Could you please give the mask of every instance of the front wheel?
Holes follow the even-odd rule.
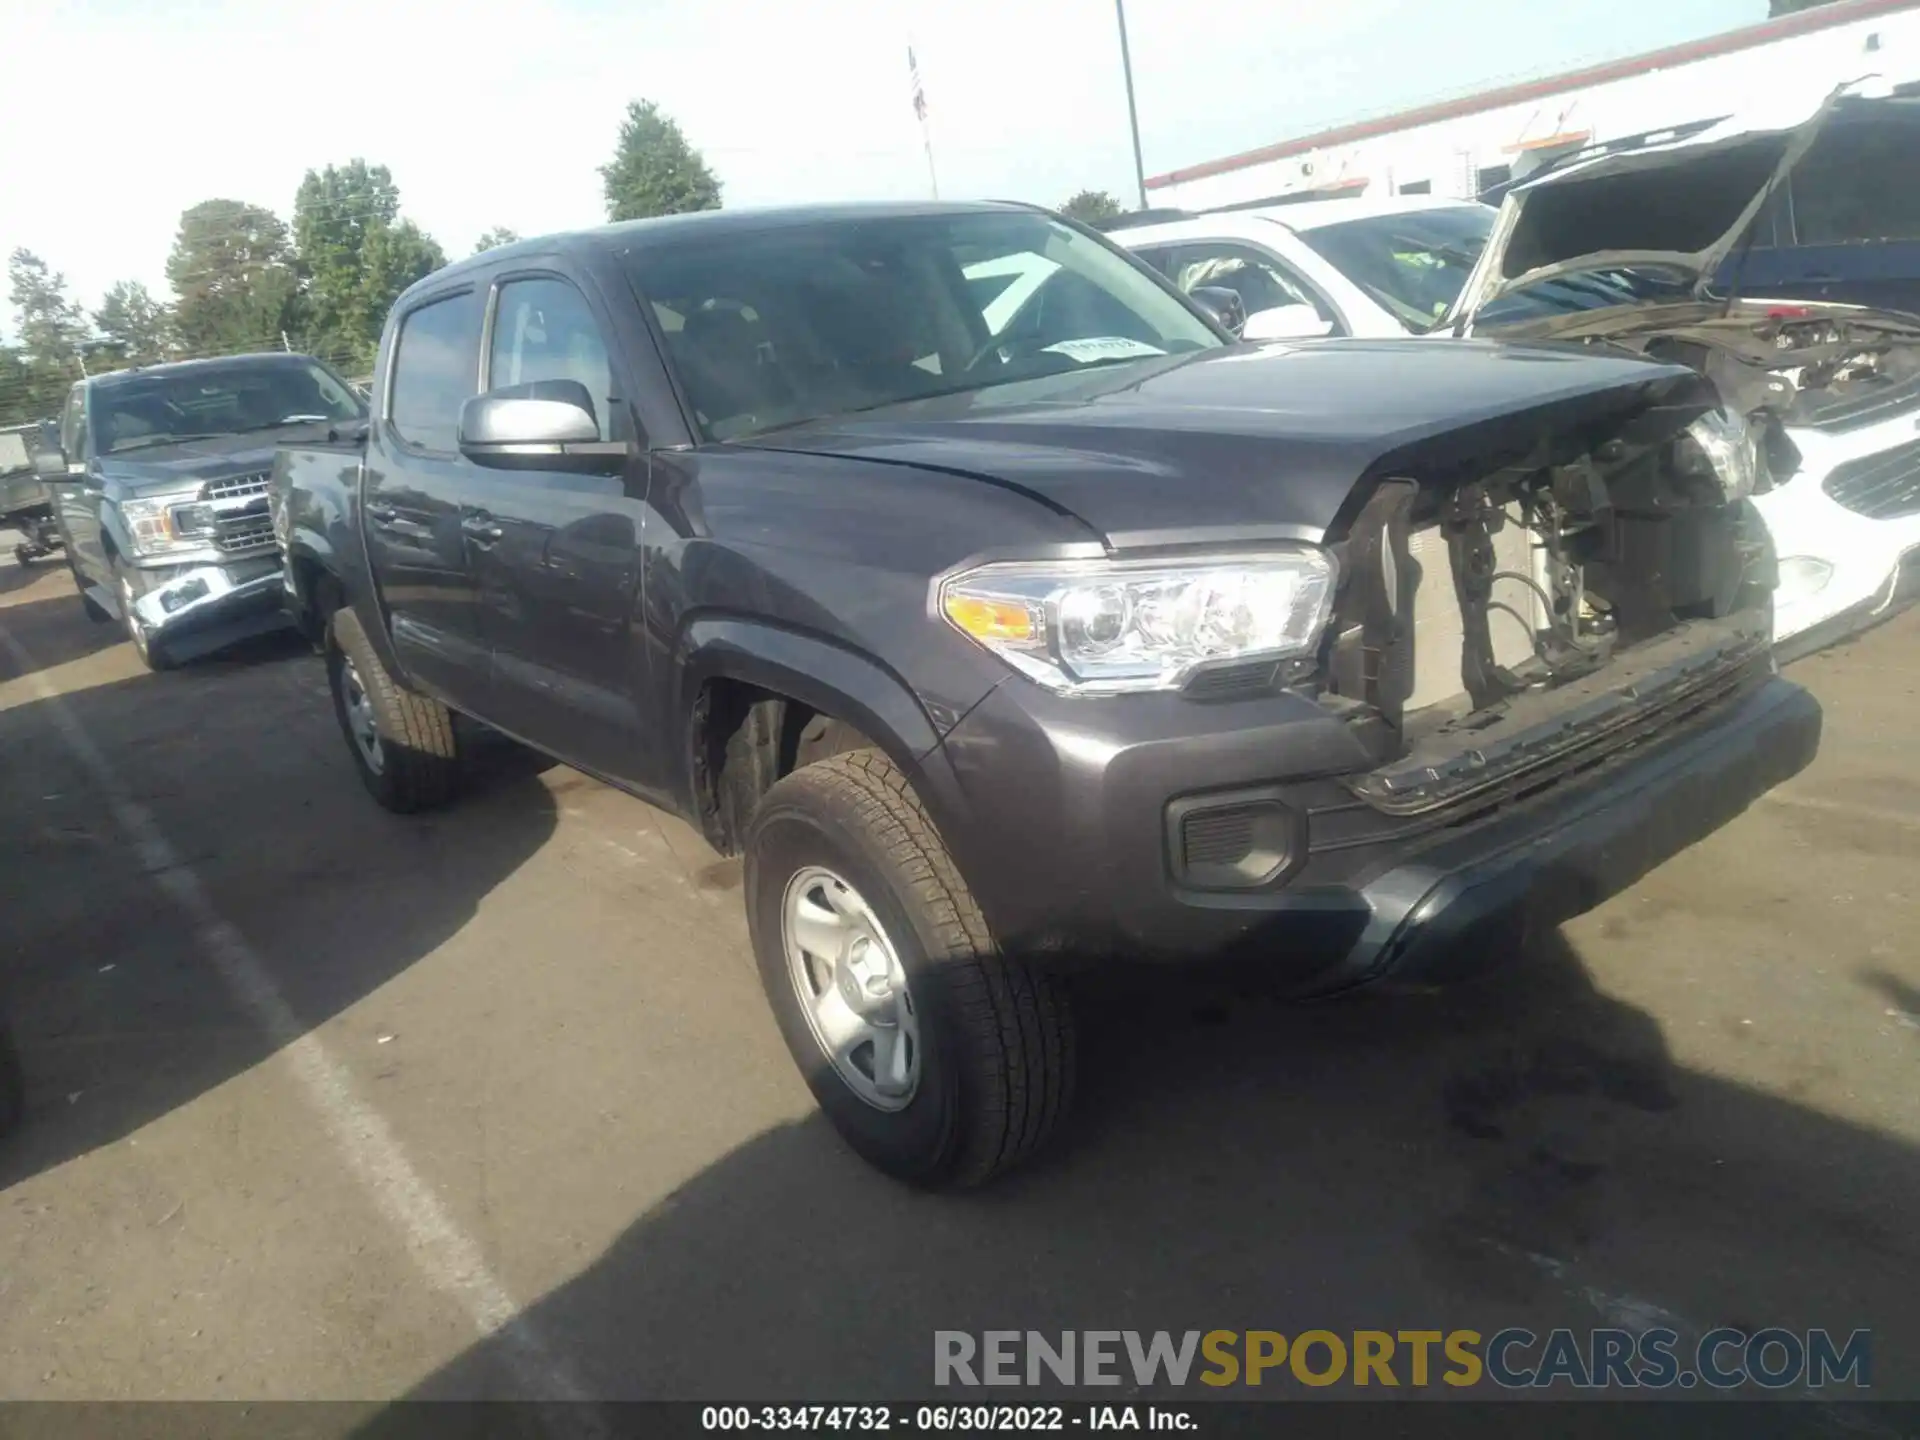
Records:
[[[458,775],[458,749],[452,713],[440,702],[404,690],[389,675],[351,608],[336,610],[327,629],[326,656],[329,683],[337,716],[356,769],[365,788],[381,806],[397,813],[411,813],[444,804],[454,792]]]
[[[140,619],[136,607],[140,592],[132,570],[116,557],[112,562],[112,576],[124,626],[140,660],[149,671],[159,672],[174,668],[172,659],[158,639],[150,635]]]
[[[754,815],[746,846],[745,890],[750,930],[762,984],[791,1052],[829,1120],[858,1153],[889,1175],[927,1187],[978,1185],[1041,1149],[1069,1110],[1075,1067],[1073,1020],[1062,982],[1053,974],[997,954],[983,916],[906,777],[880,751],[860,748],[796,770],[769,789]]]

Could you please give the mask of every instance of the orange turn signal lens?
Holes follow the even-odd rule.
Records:
[[[979,640],[1025,642],[1036,639],[1032,616],[1027,604],[1013,601],[989,599],[965,594],[949,594],[943,599],[946,616],[962,631]]]

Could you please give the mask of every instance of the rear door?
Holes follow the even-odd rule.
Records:
[[[628,629],[637,601],[647,467],[644,442],[626,398],[632,393],[605,306],[590,278],[542,267],[504,273],[493,283],[484,383],[490,391],[553,393],[554,386],[571,382],[591,405],[602,443],[624,445],[629,458],[620,473],[587,473],[566,469],[475,469],[468,490],[471,550],[486,634],[494,653],[495,719],[501,727],[591,771],[632,782],[638,700],[643,692],[645,656]]]
[[[399,318],[385,374],[378,420],[369,437],[362,505],[370,561],[388,616],[396,653],[410,680],[470,712],[486,717],[491,707],[491,665],[463,521],[474,470],[458,453],[457,432],[461,405],[477,392],[485,292],[471,286],[424,297]]]

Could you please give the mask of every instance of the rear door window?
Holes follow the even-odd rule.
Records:
[[[403,317],[396,340],[389,391],[388,421],[401,442],[421,450],[450,454],[456,452],[459,414],[464,401],[476,394],[483,304],[478,292],[469,291],[426,303]]]

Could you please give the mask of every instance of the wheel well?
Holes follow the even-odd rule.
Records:
[[[320,562],[310,557],[298,557],[294,563],[295,578],[304,601],[300,610],[300,627],[309,640],[317,644],[323,640],[332,615],[346,603],[345,592],[339,580]]]
[[[724,677],[706,681],[694,701],[690,727],[694,792],[706,838],[723,855],[737,854],[758,801],[774,783],[794,770],[844,752],[871,746],[874,742],[854,726],[794,698],[757,685]]]

